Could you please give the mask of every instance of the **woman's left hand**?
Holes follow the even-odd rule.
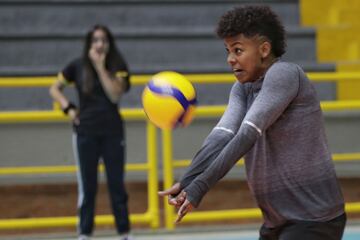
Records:
[[[175,223],[179,223],[186,214],[192,211],[193,207],[191,203],[186,198],[184,202],[182,205],[181,205],[178,211],[177,216],[177,220],[176,218]]]

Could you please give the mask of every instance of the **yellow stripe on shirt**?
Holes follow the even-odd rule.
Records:
[[[117,71],[115,74],[116,77],[123,77],[123,78],[128,76],[128,72],[124,71]]]
[[[62,72],[59,72],[57,76],[58,79],[62,84],[67,85],[71,83],[64,77],[64,76]]]

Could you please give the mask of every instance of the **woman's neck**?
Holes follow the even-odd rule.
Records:
[[[267,71],[275,62],[279,60],[280,59],[273,56],[272,56],[270,57],[269,57],[263,60],[263,64],[261,74],[253,81],[256,81],[262,78],[263,78]]]

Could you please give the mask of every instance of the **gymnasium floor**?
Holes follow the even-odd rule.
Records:
[[[140,235],[136,236],[136,240],[257,240],[258,235],[256,231],[242,231],[240,232],[221,232],[203,233],[181,234],[172,234],[152,236],[142,236]],[[360,227],[354,228],[352,227],[347,229],[343,240],[360,240]],[[117,238],[113,238],[100,238],[97,240],[114,240]]]
[[[226,229],[221,227],[208,229],[206,228],[191,229],[188,231],[184,229],[180,231],[175,231],[174,233],[162,232],[135,232],[134,236],[136,240],[257,240],[258,234],[256,229],[248,230],[244,229],[236,231],[234,228]],[[360,224],[349,224],[346,228],[343,240],[360,240]],[[65,240],[76,239],[74,235],[65,237],[55,236],[36,236],[32,236],[12,238],[0,238],[1,239],[18,240],[22,239],[55,240]],[[118,240],[118,238],[106,234],[102,234],[103,236],[99,235],[93,238],[93,240]]]

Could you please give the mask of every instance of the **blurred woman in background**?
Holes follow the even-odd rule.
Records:
[[[58,78],[50,88],[50,93],[54,100],[59,103],[64,113],[70,117],[73,123],[73,143],[75,158],[78,165],[78,207],[79,223],[78,228],[79,240],[88,240],[93,233],[95,209],[95,201],[97,189],[97,171],[100,157],[102,158],[106,170],[107,180],[115,223],[121,240],[128,240],[133,239],[129,236],[130,226],[127,202],[128,198],[124,183],[125,145],[123,122],[118,110],[118,104],[121,96],[130,89],[129,79],[130,75],[125,61],[116,47],[114,39],[108,28],[104,26],[96,25],[88,32],[86,37],[83,56],[72,61],[58,74]],[[70,83],[75,83],[79,106],[75,106],[63,93],[63,88]]]

